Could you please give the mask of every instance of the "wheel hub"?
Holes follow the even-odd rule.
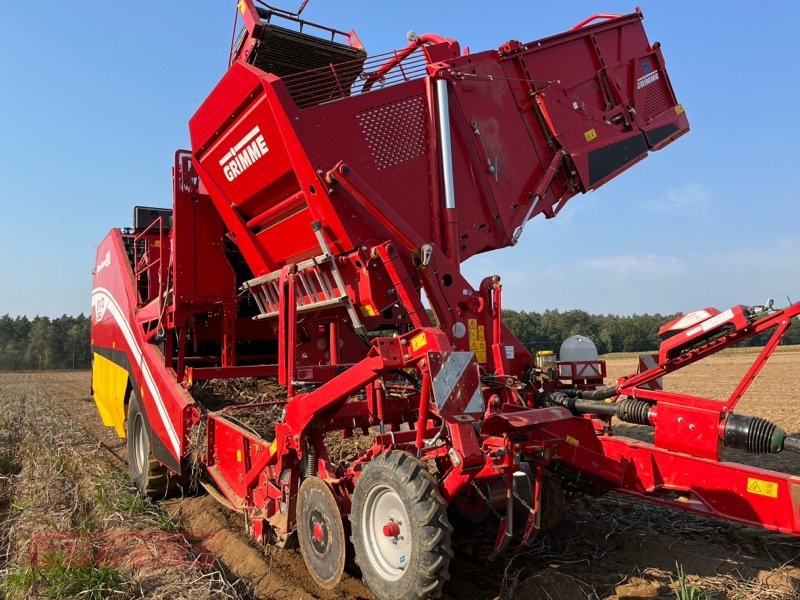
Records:
[[[137,471],[140,473],[144,473],[148,462],[146,439],[146,433],[143,421],[143,419],[140,414],[137,414],[134,421],[134,428],[133,435],[135,447],[135,458]]]
[[[397,539],[400,535],[400,528],[399,524],[390,519],[390,522],[383,526],[383,532],[384,536]]]
[[[329,539],[329,527],[325,521],[325,517],[317,510],[313,510],[310,517],[309,524],[312,546],[320,554],[324,554],[327,548]]]
[[[410,533],[410,529],[406,524],[410,522],[403,503],[396,492],[387,485],[378,485],[371,489],[366,499],[362,520],[362,527],[365,533],[365,539],[371,562],[386,580],[395,581],[401,578],[410,561],[413,544]]]

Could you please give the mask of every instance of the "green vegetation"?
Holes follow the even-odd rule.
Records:
[[[44,566],[39,568],[25,567],[15,567],[0,582],[0,594],[10,598],[25,598],[35,594],[39,597],[59,599],[80,597],[91,600],[99,600],[122,592],[130,580],[118,569],[107,567],[70,565],[62,554],[52,554],[43,558]]]
[[[138,516],[150,527],[154,527],[163,531],[171,531],[175,529],[175,525],[168,514],[158,505],[149,498],[137,492],[135,488],[129,482],[127,473],[118,469],[114,469],[108,472],[95,476],[92,481],[94,488],[95,511],[106,517],[116,512],[126,518]]]
[[[579,310],[547,310],[541,313],[511,310],[505,310],[502,315],[506,324],[530,351],[548,350],[557,351],[562,341],[574,334],[585,335],[592,339],[601,355],[616,352],[648,352],[657,350],[659,343],[657,332],[660,326],[679,315],[648,314],[627,316],[613,315],[595,315]],[[90,319],[82,314],[76,317],[64,315],[56,319],[36,316],[32,321],[25,317],[12,317],[7,314],[0,318],[0,371],[11,370],[87,369],[91,366]],[[789,329],[783,340],[783,344],[800,344],[800,325]],[[747,346],[761,346],[767,341],[771,331],[748,340]]]
[[[56,320],[38,316],[31,320],[24,316],[12,317],[7,314],[0,318],[0,370],[87,369],[91,364],[90,333],[90,319],[82,314],[76,317],[64,315]]]
[[[670,581],[673,586],[673,590],[677,600],[704,600],[708,597],[707,593],[688,583],[684,570],[682,565],[676,561],[676,568],[677,574],[674,580],[670,575]]]
[[[594,342],[600,354],[616,352],[655,352],[659,347],[658,330],[661,326],[680,315],[645,314],[628,316],[610,315],[593,315],[580,310],[573,310],[562,312],[555,310],[548,310],[541,313],[510,310],[504,310],[503,314],[504,322],[530,351],[551,350],[557,352],[562,341],[575,334],[587,336]],[[800,324],[796,324],[789,329],[782,342],[784,344],[800,344]],[[765,344],[772,331],[747,340],[746,346],[761,346]]]

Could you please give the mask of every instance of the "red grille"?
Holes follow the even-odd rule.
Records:
[[[425,154],[427,150],[427,125],[425,100],[423,95],[416,95],[390,103],[379,105],[359,112],[357,116],[362,132],[379,170],[388,168]]]

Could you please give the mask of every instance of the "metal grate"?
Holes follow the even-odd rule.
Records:
[[[383,104],[360,111],[357,116],[363,134],[379,170],[388,168],[417,157],[425,155],[427,151],[427,124],[425,99],[423,95],[419,94],[390,103]]]
[[[366,57],[366,51],[334,41],[326,40],[315,36],[270,24],[263,24],[259,43],[248,59],[249,63],[264,71],[281,77],[344,62],[363,62]]]
[[[651,119],[659,115],[668,109],[672,108],[673,104],[663,79],[659,80],[648,86],[645,101],[645,119]]]
[[[397,55],[397,51],[373,56],[368,58],[344,62],[285,76],[282,79],[288,91],[298,108],[303,108],[376,90],[423,77],[427,74],[427,62],[422,52],[418,51],[406,58],[398,65],[373,82],[369,78]]]

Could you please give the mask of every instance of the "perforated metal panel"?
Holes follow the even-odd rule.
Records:
[[[647,91],[645,105],[645,114],[647,118],[652,118],[657,116],[672,107],[672,102],[663,80],[659,79],[647,87]]]
[[[376,106],[359,112],[357,116],[364,137],[379,170],[385,169],[424,155],[427,151],[427,125],[425,99],[423,95],[415,95],[397,101]]]

